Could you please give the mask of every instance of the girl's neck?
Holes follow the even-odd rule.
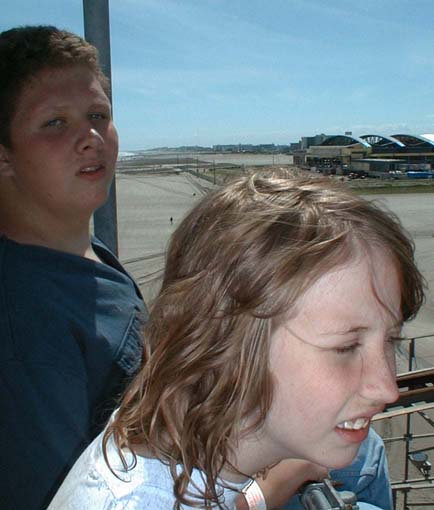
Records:
[[[248,476],[252,476],[274,465],[282,459],[280,452],[274,450],[273,446],[268,444],[261,431],[257,431],[240,438],[237,445],[233,450],[233,456],[231,459],[232,465],[241,473]],[[225,468],[222,473],[222,477],[228,480],[236,482],[243,481],[239,474],[229,468]]]

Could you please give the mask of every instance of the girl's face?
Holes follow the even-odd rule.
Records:
[[[395,343],[399,337],[401,326],[401,292],[398,273],[392,258],[379,249],[373,249],[369,255],[361,255],[355,260],[326,273],[309,288],[296,304],[296,313],[276,330],[271,338],[270,367],[274,382],[274,398],[262,432],[263,447],[277,459],[292,457],[306,459],[331,468],[338,468],[350,463],[355,456],[361,443],[367,436],[371,418],[382,410],[385,404],[393,402],[398,398],[398,389],[395,380]]]

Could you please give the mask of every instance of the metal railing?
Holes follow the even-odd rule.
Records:
[[[419,341],[430,338],[434,341],[434,334],[429,334],[408,339],[409,343],[408,350],[408,372],[398,376],[397,381],[400,388],[400,397],[397,403],[375,418],[380,420],[394,418],[398,416],[405,417],[404,433],[400,436],[383,438],[385,444],[401,441],[405,443],[404,456],[403,480],[392,481],[392,491],[395,510],[410,510],[414,507],[425,507],[434,509],[434,478],[431,473],[431,464],[428,453],[434,451],[434,420],[427,413],[434,411],[434,367],[415,370],[417,357],[416,348]],[[409,501],[409,492],[424,489],[432,489],[432,501]],[[420,417],[433,428],[433,432],[418,434],[413,433],[415,415]],[[419,448],[412,447],[416,441],[433,438],[432,445]],[[415,467],[422,476],[410,479],[410,465]],[[402,494],[400,509],[396,509],[399,492]]]

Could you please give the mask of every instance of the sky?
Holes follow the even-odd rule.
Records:
[[[317,133],[338,134],[350,131],[355,135],[369,134],[434,133],[434,0],[110,0],[111,59],[114,118],[120,137],[120,148],[124,151],[166,146],[265,143],[286,144]],[[0,31],[22,24],[51,24],[84,35],[82,0],[1,0]]]

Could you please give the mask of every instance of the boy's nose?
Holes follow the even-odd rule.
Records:
[[[84,151],[88,149],[96,149],[100,147],[100,146],[104,144],[104,140],[101,134],[93,127],[88,127],[81,135],[77,143],[77,150],[80,152]]]

